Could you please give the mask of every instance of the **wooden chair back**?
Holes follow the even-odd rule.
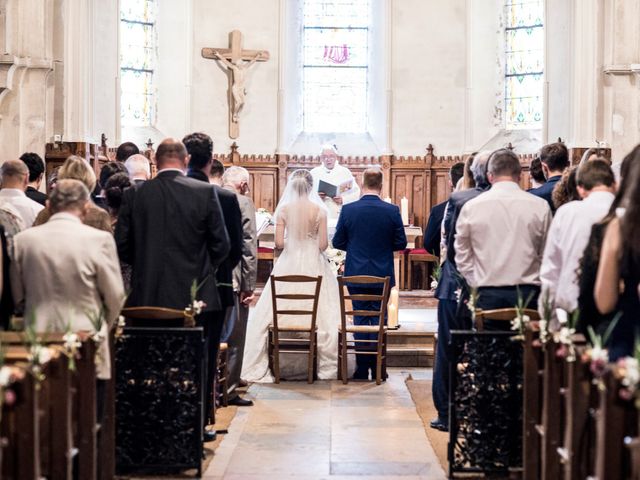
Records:
[[[476,327],[477,331],[483,331],[485,326],[485,321],[510,322],[517,316],[517,308],[504,308],[502,309],[484,310],[480,309],[476,309],[475,315]],[[525,309],[523,313],[533,321],[541,319],[537,310],[529,309]]]
[[[379,327],[378,334],[378,338],[380,341],[384,332],[385,322],[385,316],[390,290],[390,277],[362,276],[343,276],[338,278],[340,298],[341,318],[342,331],[346,331],[348,316],[359,316],[378,317],[378,323]],[[345,294],[345,290],[349,285],[364,287],[383,284],[383,290],[381,295],[369,294]],[[353,301],[369,301],[380,302],[380,308],[377,310],[354,310],[353,307],[349,310],[347,310],[346,300]]]
[[[310,317],[310,324],[309,331],[314,332],[316,329],[318,305],[323,276],[316,277],[300,275],[277,276],[271,275],[270,280],[272,302],[273,314],[273,324],[274,332],[277,332],[279,328],[278,319],[279,315]],[[294,285],[315,284],[314,294],[289,293],[278,293],[277,285],[280,283]],[[311,309],[280,309],[278,306],[279,300],[302,301],[311,301]]]
[[[194,316],[188,309],[182,310],[173,309],[161,307],[145,306],[139,307],[130,307],[124,308],[121,312],[129,326],[152,326],[156,327],[161,326],[181,326],[190,327],[195,325]]]

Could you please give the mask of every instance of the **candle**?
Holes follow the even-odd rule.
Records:
[[[408,203],[408,199],[406,197],[402,197],[401,202],[401,218],[402,216],[403,225],[409,225]]]
[[[385,199],[384,197],[384,201],[387,203],[392,203],[392,201],[390,197],[386,197]]]
[[[397,306],[391,303],[388,306],[388,313],[387,324],[389,328],[394,328],[398,326],[398,310]]]

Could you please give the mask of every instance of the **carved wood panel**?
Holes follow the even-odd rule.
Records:
[[[263,168],[254,168],[248,167],[251,179],[249,185],[253,201],[257,209],[263,208],[271,212],[274,211],[280,196],[280,191],[278,185],[278,172],[276,168],[267,169]]]
[[[430,206],[430,189],[427,180],[427,172],[418,170],[401,170],[396,172],[392,170],[391,175],[391,196],[393,204],[400,205],[402,197],[408,198],[410,223],[413,218],[413,224],[424,228]]]

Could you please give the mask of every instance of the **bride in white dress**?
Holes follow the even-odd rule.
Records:
[[[275,211],[276,231],[276,248],[284,248],[271,273],[276,276],[291,275],[323,276],[317,314],[318,340],[318,379],[334,379],[337,375],[337,358],[338,328],[340,320],[340,300],[337,280],[324,253],[328,245],[327,222],[327,209],[313,188],[313,179],[307,170],[299,170],[292,173],[281,201]],[[249,316],[242,373],[242,378],[247,381],[267,383],[275,381],[268,366],[268,329],[273,320],[270,283],[267,283],[256,305]],[[307,356],[298,354],[280,354],[281,377],[287,380],[307,378]],[[295,293],[312,293],[315,286],[308,283],[308,292],[300,284],[290,285],[278,283],[278,293],[294,293],[285,287],[296,288]],[[278,319],[279,325],[284,326],[310,320],[303,317],[288,317],[282,314]],[[291,304],[286,304],[286,308],[291,308]]]

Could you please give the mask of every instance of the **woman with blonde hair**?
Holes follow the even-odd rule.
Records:
[[[57,180],[68,179],[73,179],[82,182],[90,192],[94,190],[97,181],[95,173],[87,161],[81,157],[73,155],[68,157],[60,168],[58,172]],[[95,205],[92,201],[89,201],[83,220],[83,224],[112,233],[111,219],[109,213]],[[33,226],[40,225],[46,223],[52,214],[48,206],[37,216]]]

